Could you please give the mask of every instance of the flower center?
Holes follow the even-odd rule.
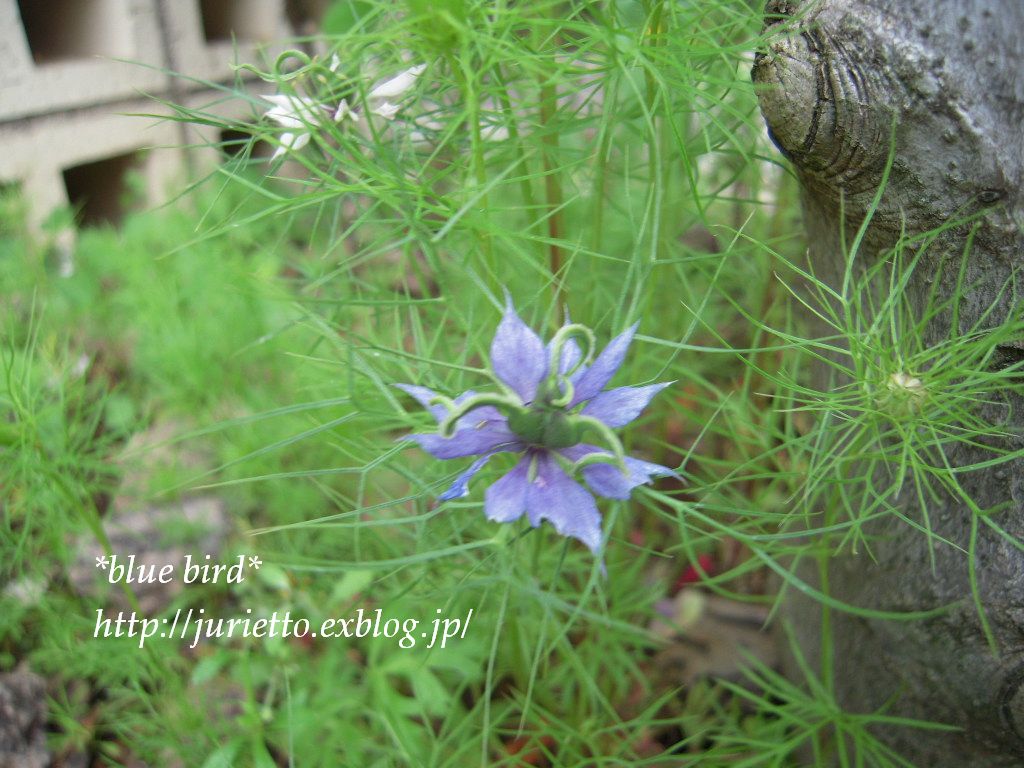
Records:
[[[568,448],[581,442],[581,432],[580,425],[574,423],[563,411],[546,408],[542,406],[520,411],[514,411],[507,417],[510,430],[528,444],[553,449]]]

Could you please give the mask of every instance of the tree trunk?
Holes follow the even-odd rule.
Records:
[[[894,134],[894,154],[888,184],[856,260],[869,263],[896,244],[903,226],[909,233],[929,231],[971,212],[985,211],[969,254],[968,281],[975,285],[960,304],[960,329],[1003,322],[1019,301],[1011,274],[1024,263],[1022,183],[1024,175],[1024,0],[770,0],[765,14],[780,36],[756,59],[753,74],[773,140],[794,165],[801,181],[810,261],[817,276],[838,287],[843,274],[842,228],[849,244],[882,181]],[[845,555],[833,561],[829,578],[832,594],[847,603],[892,611],[924,610],[960,601],[953,611],[925,621],[897,622],[834,614],[836,693],[845,710],[872,713],[896,698],[886,713],[955,724],[965,730],[954,735],[900,727],[878,735],[920,766],[1024,766],[1024,554],[985,525],[979,525],[976,558],[980,596],[1000,650],[998,657],[988,646],[971,595],[966,555],[950,546],[932,546],[924,535],[889,515],[873,532],[872,555]],[[982,510],[1003,506],[997,521],[1018,541],[1024,536],[1024,462],[1018,460],[960,476],[964,487]],[[956,292],[957,267],[939,269],[940,254],[963,254],[968,227],[956,227],[943,234],[914,271],[907,295],[921,309],[934,288],[940,300]],[[947,497],[930,506],[932,530],[967,550],[973,514],[964,504]],[[1024,404],[1018,387],[980,413],[1019,436],[1024,425]],[[803,648],[813,651],[821,615],[812,602],[793,600],[789,608]],[[946,458],[961,467],[993,454],[962,444]],[[996,366],[1018,362],[1024,353],[1024,338],[1001,345]],[[948,312],[927,329],[932,344],[950,329]],[[900,499],[907,517],[915,518],[915,501]],[[1024,441],[1008,437],[1005,447],[1019,451]]]

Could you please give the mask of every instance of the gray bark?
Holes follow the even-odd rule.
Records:
[[[978,282],[961,306],[961,328],[970,327],[993,303],[1014,269],[1024,264],[1024,195],[1024,0],[822,0],[811,5],[791,0],[770,0],[766,21],[781,34],[757,59],[752,76],[761,84],[761,108],[776,143],[792,162],[801,180],[810,259],[816,274],[838,286],[844,265],[839,232],[845,226],[849,243],[882,179],[895,118],[895,154],[889,183],[859,258],[867,263],[896,243],[902,225],[910,232],[925,232],[970,212],[987,209],[970,254],[968,280]],[[923,610],[962,601],[952,613],[918,622],[888,622],[835,616],[837,694],[846,710],[871,713],[898,696],[887,713],[951,723],[964,729],[954,736],[900,728],[878,734],[921,766],[1024,766],[1024,554],[983,526],[976,549],[981,596],[1001,650],[997,658],[988,647],[971,600],[966,555],[946,545],[933,548],[937,567],[932,571],[926,536],[893,518],[874,529],[873,561],[864,555],[837,558],[830,573],[831,592],[848,603],[893,611]],[[1016,462],[965,476],[964,484],[982,509],[1010,503],[997,519],[1012,536],[1024,538],[1024,463]],[[941,298],[954,292],[957,268],[938,268],[941,253],[963,253],[966,227],[948,231],[924,256],[909,285],[910,299],[921,307],[934,283]],[[935,532],[967,549],[972,512],[951,498],[930,508]],[[1024,403],[1015,391],[982,413],[1019,435],[1024,421]],[[813,652],[820,613],[812,603],[796,601],[789,607],[804,648]],[[1020,299],[1017,288],[1004,293],[988,324],[1000,323]],[[1024,339],[1002,346],[996,366],[1021,360]],[[977,461],[985,454],[962,446],[947,456],[955,466]],[[938,318],[929,331],[934,341],[948,329],[949,316]],[[906,515],[915,517],[914,502],[902,499]],[[1007,447],[1021,448],[1021,441],[1010,438]]]

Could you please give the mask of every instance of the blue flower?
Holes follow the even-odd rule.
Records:
[[[469,480],[497,453],[511,452],[523,454],[516,466],[484,491],[485,516],[496,522],[513,522],[525,514],[533,527],[548,519],[560,534],[577,538],[597,554],[601,544],[601,518],[592,492],[611,499],[628,499],[633,488],[657,476],[676,475],[670,468],[625,455],[620,441],[612,430],[634,421],[654,396],[670,383],[604,390],[621,365],[638,324],[614,338],[594,360],[594,337],[590,329],[567,321],[547,345],[519,318],[509,298],[490,350],[491,371],[501,393],[484,394],[468,391],[453,400],[418,385],[397,385],[430,411],[440,425],[438,431],[407,436],[437,459],[477,458],[438,499],[442,501],[467,496]],[[580,474],[588,489],[573,478]],[[594,438],[605,447],[586,441]]]

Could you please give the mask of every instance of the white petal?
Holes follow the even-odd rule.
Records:
[[[310,133],[299,133],[285,132],[278,137],[279,145],[271,159],[276,159],[283,154],[289,151],[297,151],[304,147],[310,140]]]
[[[341,63],[339,56],[335,53],[331,55],[330,63],[328,68],[332,73],[336,73],[340,69]]]
[[[369,92],[368,99],[375,100],[394,98],[404,93],[412,87],[416,79],[426,68],[426,64],[421,64],[403,71],[396,76],[378,85]]]
[[[288,110],[292,106],[291,97],[285,94],[276,94],[272,95],[262,95],[259,97],[275,105],[275,107]]]
[[[298,128],[316,121],[318,115],[322,108],[318,102],[308,97],[302,97],[286,94],[279,94],[271,96],[265,95],[260,97],[275,105],[267,111],[265,116],[285,127]]]
[[[275,107],[267,111],[265,116],[269,119],[285,128],[293,128],[300,129],[306,126],[303,121],[290,112],[285,111]]]
[[[358,123],[359,118],[358,113],[350,107],[345,99],[342,99],[339,103],[337,108],[333,114],[332,118],[335,123],[340,122],[346,118],[348,118]]]
[[[316,100],[309,97],[305,97],[292,94],[277,94],[275,95],[265,95],[261,97],[275,105],[275,107],[293,112],[310,112],[315,110],[319,104]]]
[[[399,110],[398,106],[389,102],[384,102],[372,110],[373,113],[387,120],[393,120]]]
[[[272,161],[277,159],[288,151],[288,147],[281,143],[277,148],[272,156]],[[291,134],[283,134],[281,138],[287,137],[291,137]]]
[[[308,144],[311,138],[311,133],[302,133],[300,134],[296,134],[293,139],[289,148],[294,151],[298,151]]]

